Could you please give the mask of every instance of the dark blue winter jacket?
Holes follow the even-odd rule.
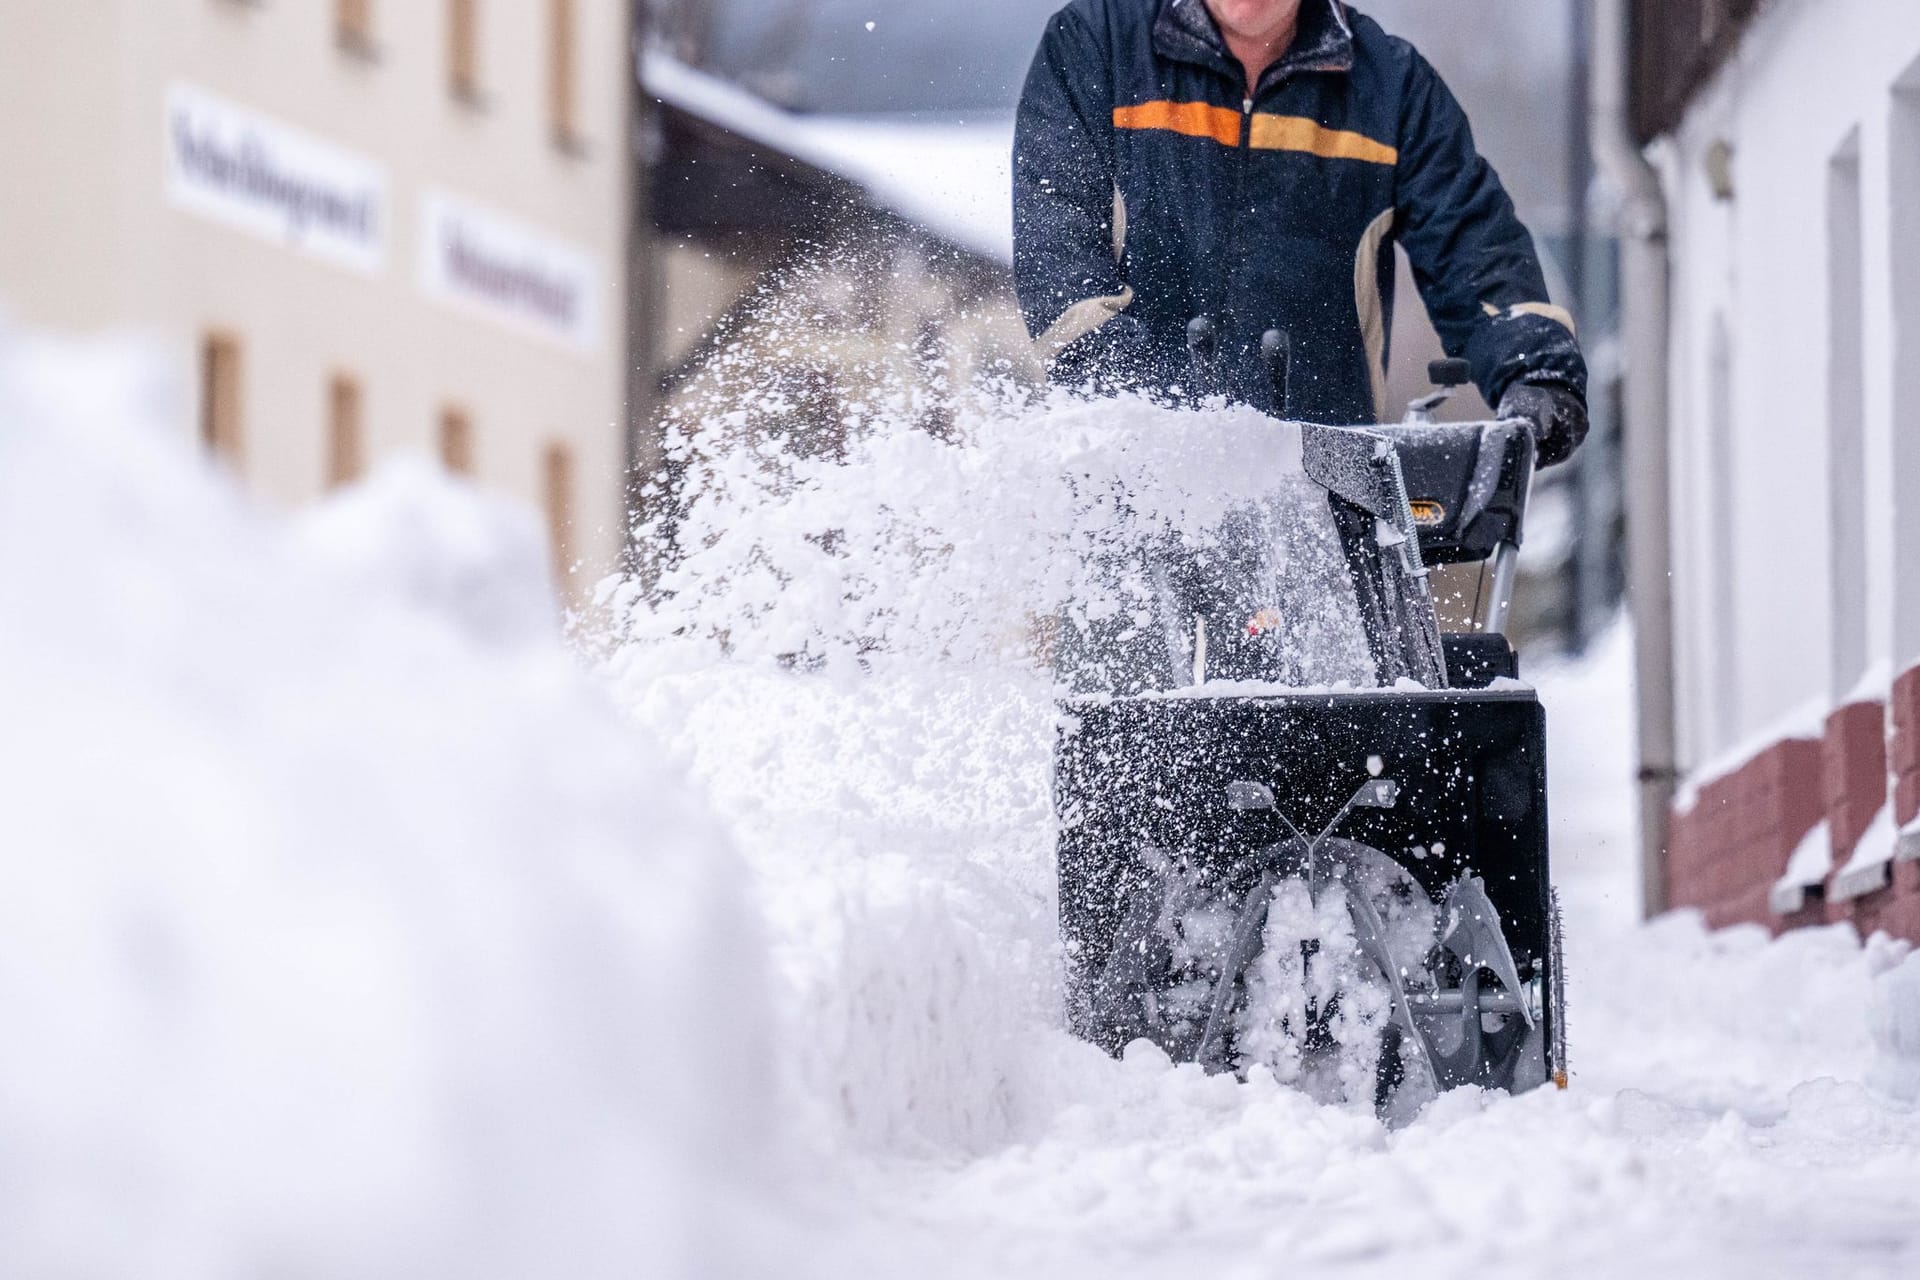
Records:
[[[1356,423],[1392,416],[1384,403],[1396,241],[1407,248],[1423,296],[1449,355],[1466,357],[1490,404],[1516,381],[1554,382],[1585,395],[1586,372],[1568,313],[1550,303],[1533,242],[1492,168],[1477,153],[1464,112],[1433,69],[1413,48],[1339,0],[1304,0],[1294,47],[1263,74],[1253,98],[1202,0],[1075,0],[1050,20],[1020,104],[1014,156],[1015,266],[1019,297],[1031,334],[1056,381],[1100,380],[1163,390],[1191,383],[1185,328],[1196,315],[1213,318],[1219,337],[1218,365],[1237,399],[1267,405],[1257,352],[1262,332],[1278,327],[1292,339],[1294,415],[1309,420]]]

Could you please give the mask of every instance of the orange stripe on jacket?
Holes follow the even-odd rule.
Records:
[[[1137,105],[1116,107],[1113,111],[1113,123],[1116,128],[1169,130],[1186,136],[1210,138],[1224,146],[1237,147],[1240,141],[1241,114],[1232,110],[1201,102],[1154,101]]]
[[[1359,133],[1329,129],[1310,119],[1260,113],[1253,116],[1250,132],[1250,144],[1253,148],[1301,152],[1332,159],[1348,159],[1390,166],[1397,164],[1398,150]]]
[[[1350,159],[1391,166],[1397,163],[1397,150],[1358,133],[1329,129],[1308,118],[1259,113],[1252,116],[1249,141],[1251,148],[1298,152],[1333,159]],[[1241,135],[1241,115],[1233,110],[1202,102],[1157,101],[1113,108],[1113,123],[1116,128],[1165,130],[1192,137],[1209,138],[1224,146],[1238,147]]]

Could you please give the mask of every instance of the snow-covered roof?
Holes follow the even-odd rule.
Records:
[[[851,181],[863,189],[873,203],[962,248],[1002,263],[1011,263],[1011,117],[950,123],[907,122],[883,118],[805,115],[788,112],[731,83],[691,67],[656,49],[642,54],[640,71],[643,87],[658,100],[745,139]]]

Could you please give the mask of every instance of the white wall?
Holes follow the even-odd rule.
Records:
[[[1920,657],[1920,354],[1920,100],[1895,89],[1920,82],[1920,5],[1912,0],[1781,0],[1763,11],[1739,54],[1656,154],[1673,208],[1675,310],[1673,408],[1676,621],[1682,758],[1687,767],[1699,765],[1820,705],[1831,706],[1856,691],[1863,668],[1869,688]],[[1847,236],[1829,206],[1844,196],[1846,147],[1858,131],[1859,312],[1835,297],[1834,233]],[[1857,330],[1859,456],[1840,473],[1831,452],[1837,407],[1847,413],[1851,327]],[[1711,190],[1709,156],[1718,141],[1733,147],[1734,196],[1722,200]],[[1859,558],[1843,544],[1865,542],[1858,585],[1834,570]],[[1732,391],[1716,431],[1715,384]],[[1835,596],[1858,596],[1858,609],[1835,616]],[[1716,378],[1716,325],[1723,325],[1724,371]],[[1858,504],[1856,516],[1834,502],[1829,488]]]
[[[1889,140],[1892,262],[1890,268],[1895,354],[1891,427],[1895,497],[1895,655],[1897,665],[1920,661],[1920,55],[1905,70],[1894,99]]]

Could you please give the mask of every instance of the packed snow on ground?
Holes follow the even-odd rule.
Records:
[[[765,1274],[782,1248],[756,1180],[772,1148],[763,952],[736,855],[663,752],[612,710],[563,646],[540,523],[530,511],[479,495],[422,463],[397,469],[293,522],[256,509],[180,438],[174,391],[137,352],[68,346],[0,332],[0,1124],[0,1275],[11,1277],[599,1277]]]
[[[1552,722],[1553,832],[1570,945],[1573,1088],[1522,1096],[1453,1093],[1404,1130],[1390,1133],[1364,1108],[1322,1106],[1271,1081],[1209,1078],[1142,1045],[1117,1063],[1063,1035],[1050,842],[1049,745],[1055,722],[1042,619],[1075,589],[1071,566],[1121,518],[1205,522],[1252,488],[1285,483],[1290,434],[1246,416],[1195,416],[1136,402],[1050,402],[963,410],[951,443],[928,438],[901,415],[856,405],[849,444],[826,457],[780,447],[780,404],[729,405],[679,442],[688,466],[676,533],[685,552],[655,605],[639,604],[605,669],[640,725],[674,742],[736,834],[771,945],[785,1105],[818,1166],[807,1191],[835,1232],[819,1256],[852,1275],[1087,1276],[1900,1275],[1920,1269],[1920,1118],[1911,1105],[1920,1058],[1920,963],[1902,945],[1824,929],[1773,941],[1754,928],[1711,935],[1688,913],[1640,926],[1631,787],[1629,639],[1622,625],[1587,660],[1535,670]],[[1138,500],[1103,516],[1088,499],[1117,483]],[[1338,613],[1334,592],[1291,608]]]
[[[1148,1276],[1913,1275],[1920,1247],[1920,960],[1842,931],[1707,934],[1691,915],[1636,924],[1624,632],[1583,663],[1535,671],[1553,716],[1554,838],[1570,933],[1575,1081],[1567,1093],[1449,1095],[1394,1132],[1361,1107],[1322,1105],[1269,1079],[1209,1079],[1142,1046],[1115,1062],[1063,1034],[1050,847],[1051,613],[1065,593],[1114,610],[1141,608],[1139,583],[1075,565],[1113,560],[1115,519],[1192,533],[1250,494],[1290,486],[1289,435],[1248,416],[997,398],[959,408],[949,440],[930,438],[897,403],[866,403],[839,448],[763,443],[774,401],[686,425],[678,560],[658,596],[610,583],[587,661],[564,651],[533,517],[405,463],[293,520],[261,511],[182,443],[173,396],[136,357],[0,337],[0,1019],[0,1274],[103,1276],[1143,1277]],[[1338,666],[1350,637],[1308,526],[1291,538],[1296,636]]]

